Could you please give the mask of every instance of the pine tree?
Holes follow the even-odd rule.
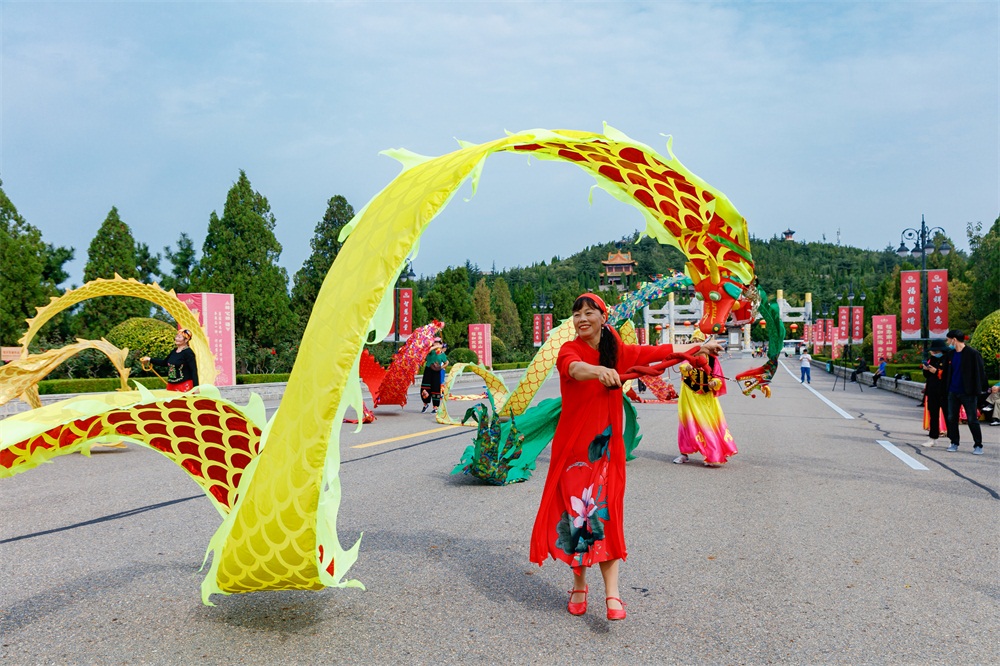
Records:
[[[84,271],[85,282],[100,278],[112,279],[117,274],[126,279],[139,277],[136,264],[136,244],[129,226],[121,220],[116,207],[112,207],[88,248],[88,259]],[[84,302],[81,307],[82,324],[85,334],[93,339],[103,336],[115,326],[132,317],[148,317],[151,309],[147,301],[135,298],[115,296],[92,299]]]
[[[198,290],[234,294],[236,334],[257,347],[272,347],[288,338],[294,326],[295,319],[290,306],[287,271],[277,264],[282,249],[274,234],[275,220],[266,197],[253,190],[245,172],[241,170],[238,180],[229,191],[221,219],[212,211],[195,282]]]
[[[504,343],[508,349],[513,349],[519,346],[522,340],[521,319],[517,307],[513,300],[506,281],[502,278],[498,278],[494,283],[492,293],[492,306],[496,321],[496,334]]]
[[[314,236],[310,242],[312,253],[306,260],[300,270],[295,274],[292,292],[292,309],[298,316],[302,327],[307,322],[322,284],[342,246],[338,238],[342,229],[355,215],[354,209],[342,195],[336,195],[328,200],[327,208],[322,220],[315,227]]]
[[[496,324],[496,318],[493,313],[491,307],[491,293],[485,278],[480,278],[475,287],[472,297],[475,316],[475,323],[484,323],[492,325]]]
[[[437,276],[432,287],[423,300],[430,316],[445,323],[445,327],[442,332],[442,338],[451,348],[468,346],[468,326],[475,314],[469,290],[468,274],[465,266],[457,268],[448,268]]]
[[[35,315],[35,307],[44,305],[52,291],[44,281],[47,255],[46,247],[41,238],[41,232],[22,218],[4,191],[0,187],[0,344],[13,346],[26,329],[25,319]]]
[[[171,250],[169,246],[164,247],[164,257],[173,265],[169,274],[160,272],[161,278],[160,284],[166,290],[172,289],[177,293],[187,293],[191,291],[193,274],[198,264],[196,253],[192,240],[186,233],[182,232],[176,244],[176,251]]]

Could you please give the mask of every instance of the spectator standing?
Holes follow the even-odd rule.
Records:
[[[940,435],[940,426],[942,413],[946,413],[948,389],[944,381],[945,367],[946,362],[944,356],[947,347],[943,340],[933,340],[929,350],[929,356],[922,364],[922,368],[925,379],[924,396],[924,427],[929,430],[929,440],[922,444],[926,447],[933,447]]]
[[[800,357],[800,383],[804,383],[811,384],[811,357],[807,351],[803,351]]]
[[[982,433],[978,418],[978,398],[988,390],[984,360],[979,352],[965,343],[965,333],[958,329],[952,329],[945,335],[950,351],[946,357],[944,380],[948,393],[946,418],[949,439],[952,443],[946,451],[957,452],[960,444],[959,428],[960,410],[964,408],[967,418],[967,424],[973,438],[973,455],[983,455]]]

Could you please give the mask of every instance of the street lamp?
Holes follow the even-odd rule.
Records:
[[[855,295],[852,279],[849,284],[846,295],[844,294],[843,289],[839,289],[835,296],[838,302],[846,297],[848,304],[848,341],[846,351],[846,357],[849,361],[853,360],[851,354],[851,350],[853,342],[853,302]],[[858,296],[862,302],[866,299],[866,295],[862,290]]]
[[[394,320],[394,351],[398,351],[400,339],[400,321],[401,299],[401,289],[399,286],[400,281],[408,281],[413,279],[416,275],[412,269],[412,263],[408,260],[404,269],[397,279],[396,286],[394,289],[395,315]]]
[[[921,257],[921,278],[922,300],[921,335],[923,346],[923,357],[927,358],[929,338],[927,281],[926,271],[927,252],[934,252],[935,248],[931,240],[938,234],[945,236],[946,232],[940,227],[928,228],[922,213],[920,229],[906,228],[901,232],[901,243],[897,251],[898,256],[904,258],[908,256]],[[937,250],[942,256],[947,256],[953,248],[945,240]],[[914,243],[912,250],[907,247],[906,242]]]

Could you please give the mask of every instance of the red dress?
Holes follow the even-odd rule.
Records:
[[[562,399],[562,410],[552,443],[552,455],[531,539],[530,560],[541,565],[549,556],[565,562],[577,570],[600,562],[627,558],[627,552],[623,532],[623,500],[625,488],[625,452],[622,434],[623,413],[621,388],[608,389],[597,380],[578,381],[569,376],[569,364],[579,361],[599,366],[599,352],[579,338],[562,345],[557,361]],[[620,374],[632,366],[647,365],[665,358],[674,351],[671,345],[649,346],[624,345],[619,342],[617,370]]]

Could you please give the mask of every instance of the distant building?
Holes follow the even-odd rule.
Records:
[[[602,286],[606,288],[614,288],[621,292],[628,289],[634,275],[637,262],[632,259],[630,252],[619,251],[608,254],[608,259],[601,262],[604,270],[600,273],[602,280]]]
[[[793,237],[796,232],[792,230],[788,229],[787,229],[783,232],[784,240],[787,241],[793,241],[794,239]]]

